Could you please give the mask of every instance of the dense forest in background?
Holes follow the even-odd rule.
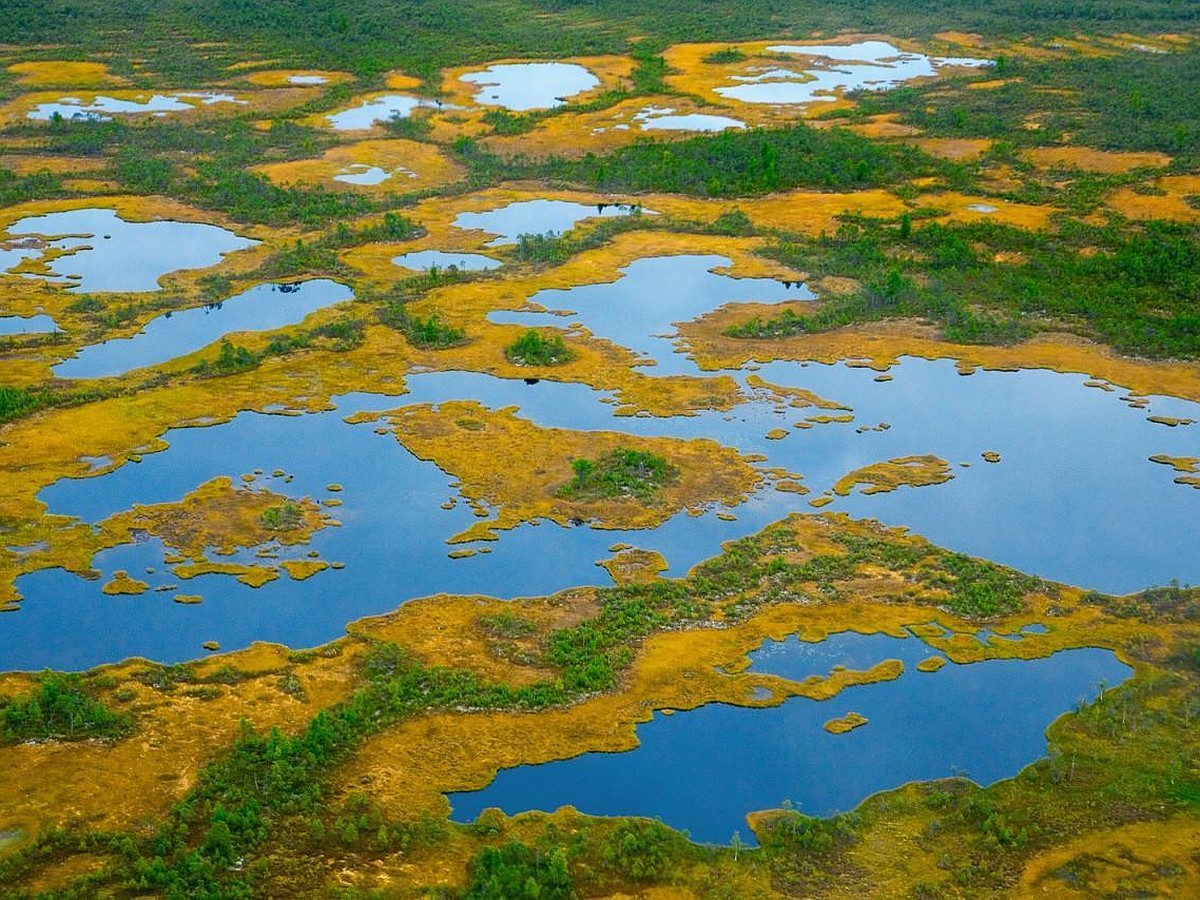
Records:
[[[836,0],[830,3],[813,0],[663,0],[649,4],[638,0],[394,0],[386,3],[345,0],[69,0],[7,1],[0,22],[0,44],[53,44],[60,59],[64,50],[92,56],[106,48],[138,47],[153,70],[164,75],[210,75],[251,53],[270,53],[283,61],[344,68],[363,75],[398,67],[424,77],[444,66],[516,56],[560,56],[627,51],[631,38],[659,44],[687,40],[727,41],[849,30],[925,38],[942,29],[985,32],[993,36],[1053,35],[1078,31],[1099,32],[1188,30],[1200,22],[1200,4],[1183,0],[939,0]]]

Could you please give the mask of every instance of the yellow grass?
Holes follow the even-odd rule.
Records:
[[[266,70],[253,73],[245,77],[247,82],[264,87],[309,87],[324,88],[354,80],[349,73],[332,71],[308,69],[302,70],[288,70]],[[288,80],[296,76],[317,76],[327,79],[323,83],[312,85],[297,85]]]
[[[333,148],[318,158],[267,164],[252,169],[280,185],[303,184],[331,189],[381,194],[419,191],[442,187],[460,179],[464,173],[461,167],[436,146],[409,140],[396,139],[365,141]],[[394,174],[377,185],[361,185],[335,180],[335,176],[360,171],[353,166],[377,167]]]
[[[856,469],[839,479],[833,486],[832,491],[839,496],[848,496],[856,486],[863,486],[859,493],[870,494],[891,492],[903,486],[919,487],[944,483],[954,478],[950,466],[944,459],[931,455],[921,455],[895,458]]]
[[[1167,220],[1185,222],[1200,222],[1200,208],[1189,204],[1185,198],[1200,196],[1200,175],[1164,176],[1154,180],[1153,185],[1164,194],[1139,194],[1130,187],[1122,187],[1108,196],[1107,205],[1128,218],[1139,220]]]
[[[110,73],[107,65],[101,63],[80,61],[52,60],[54,61],[31,61],[18,63],[8,66],[7,71],[18,76],[18,83],[23,87],[101,87],[126,83],[125,79]]]
[[[1141,167],[1164,168],[1173,160],[1170,156],[1157,152],[1127,152],[1105,151],[1085,147],[1064,146],[1036,148],[1024,151],[1023,158],[1041,168],[1074,168],[1108,174],[1122,174]]]

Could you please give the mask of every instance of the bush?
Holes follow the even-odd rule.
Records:
[[[663,486],[678,479],[679,470],[662,456],[646,451],[618,448],[594,460],[578,459],[573,462],[574,479],[560,489],[557,495],[568,499],[589,500],[632,497],[644,501],[652,500]]]
[[[38,689],[30,694],[10,700],[0,708],[0,736],[6,742],[13,743],[25,740],[79,740],[91,738],[119,738],[128,733],[132,726],[131,717],[110,710],[103,702],[89,695],[79,675],[47,671],[40,677]]]
[[[519,365],[548,366],[563,364],[575,359],[575,353],[567,347],[560,335],[556,334],[549,338],[545,338],[537,330],[529,329],[515,343],[506,348],[506,356],[512,362]]]

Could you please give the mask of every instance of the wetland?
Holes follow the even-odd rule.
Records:
[[[81,0],[67,32],[51,7],[23,7],[0,27],[0,897],[855,897],[1188,896],[1200,889],[1199,703],[1200,355],[1193,308],[1200,280],[1200,118],[1192,98],[1200,60],[1195,12],[1167,0],[1140,0],[1111,20],[1085,4],[1043,15],[1010,0],[935,14],[889,0],[836,9],[718,1],[714,7],[496,3],[301,7],[265,0],[251,14],[167,0],[131,29],[109,5]]]

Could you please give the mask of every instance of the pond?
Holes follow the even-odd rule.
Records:
[[[775,45],[767,48],[768,53],[794,55],[804,60],[803,68],[784,65],[756,69],[754,75],[730,76],[737,85],[714,88],[715,92],[724,97],[750,103],[779,104],[805,104],[834,101],[840,94],[857,90],[886,90],[917,78],[934,76],[944,67],[980,67],[992,65],[990,60],[962,58],[940,58],[903,50],[887,42],[873,40],[844,45]]]
[[[402,167],[387,170],[380,167],[363,164],[351,164],[342,171],[333,176],[333,180],[345,183],[363,186],[375,186],[396,176],[407,176],[414,179],[418,176],[410,170]]]
[[[452,223],[455,227],[466,230],[478,229],[498,236],[486,246],[499,246],[518,242],[520,235],[556,235],[569,230],[584,219],[654,213],[639,206],[620,203],[602,203],[587,205],[569,201],[542,199],[514,202],[498,208],[481,212],[465,212],[458,215]]]
[[[0,315],[0,336],[33,333],[51,333],[59,330],[57,323],[49,315],[38,314],[26,317],[11,315]]]
[[[716,132],[728,129],[742,129],[746,127],[745,122],[725,116],[698,113],[678,114],[673,108],[646,107],[633,116],[633,121],[638,123],[643,130],[662,130],[685,131]]]
[[[479,271],[496,269],[502,265],[500,261],[486,255],[467,253],[455,253],[438,250],[423,250],[410,252],[393,258],[392,263],[397,266],[415,271],[426,271],[432,268],[445,269],[453,267],[461,271]]]
[[[20,219],[8,226],[5,237],[18,245],[7,250],[0,249],[0,268],[9,271],[26,260],[42,261],[48,273],[44,277],[68,282],[68,290],[87,292],[145,292],[161,290],[158,279],[169,272],[213,266],[229,253],[257,245],[258,241],[240,237],[229,230],[212,225],[172,221],[133,222],[121,218],[113,209],[85,208]]]
[[[39,104],[26,115],[30,120],[50,120],[56,115],[68,119],[78,118],[99,121],[109,121],[112,115],[147,114],[161,115],[192,110],[200,106],[209,106],[220,103],[243,104],[247,102],[230,94],[205,92],[182,92],[171,94],[154,94],[144,99],[124,99],[99,95],[89,102],[73,97],[64,97],[58,101]]]
[[[263,284],[216,304],[167,313],[153,319],[137,334],[128,338],[117,338],[83,348],[74,357],[56,365],[53,370],[58,378],[86,379],[120,375],[132,370],[161,363],[197,351],[234,332],[267,331],[298,323],[312,312],[354,298],[350,288],[331,280],[320,279],[292,284]]]
[[[735,278],[714,273],[713,269],[730,265],[730,259],[715,255],[684,255],[641,259],[621,269],[615,282],[539,291],[527,301],[545,308],[545,312],[496,311],[487,316],[495,323],[559,327],[576,322],[598,337],[606,338],[637,353],[644,362],[654,365],[654,375],[700,374],[690,359],[675,351],[675,323],[691,321],[728,303],[744,302],[775,303],[794,300],[811,300],[815,297],[802,283],[792,287],[778,280],[766,278]],[[646,303],[646,297],[654,297],[654,303]]]
[[[870,795],[913,781],[960,776],[984,786],[1011,777],[1047,753],[1046,730],[1055,718],[1127,679],[1133,671],[1105,649],[1076,649],[1033,660],[991,660],[965,665],[948,664],[935,672],[918,672],[915,664],[937,653],[917,639],[843,633],[818,644],[767,641],[753,657],[751,670],[802,680],[810,675],[827,675],[835,664],[862,671],[886,659],[902,659],[905,670],[899,679],[848,688],[826,702],[792,697],[776,708],[756,709],[717,704],[668,716],[660,713],[637,729],[640,747],[624,753],[589,753],[567,760],[503,770],[485,790],[449,795],[455,821],[470,822],[489,806],[511,814],[533,809],[551,811],[568,804],[587,814],[656,817],[703,843],[729,843],[734,832],[753,844],[744,816],[753,811],[777,808],[786,800],[808,815],[825,816],[852,809]],[[831,734],[822,725],[853,711],[865,716],[868,723],[845,734]]]
[[[334,129],[343,131],[368,129],[394,118],[408,118],[414,110],[420,107],[439,108],[453,108],[438,101],[399,94],[388,94],[366,99],[360,105],[326,116],[327,120]]]
[[[463,74],[460,80],[479,86],[474,99],[482,105],[497,106],[513,111],[549,108],[562,105],[571,97],[599,86],[600,82],[592,72],[580,65],[556,62],[493,64],[482,71]]]

